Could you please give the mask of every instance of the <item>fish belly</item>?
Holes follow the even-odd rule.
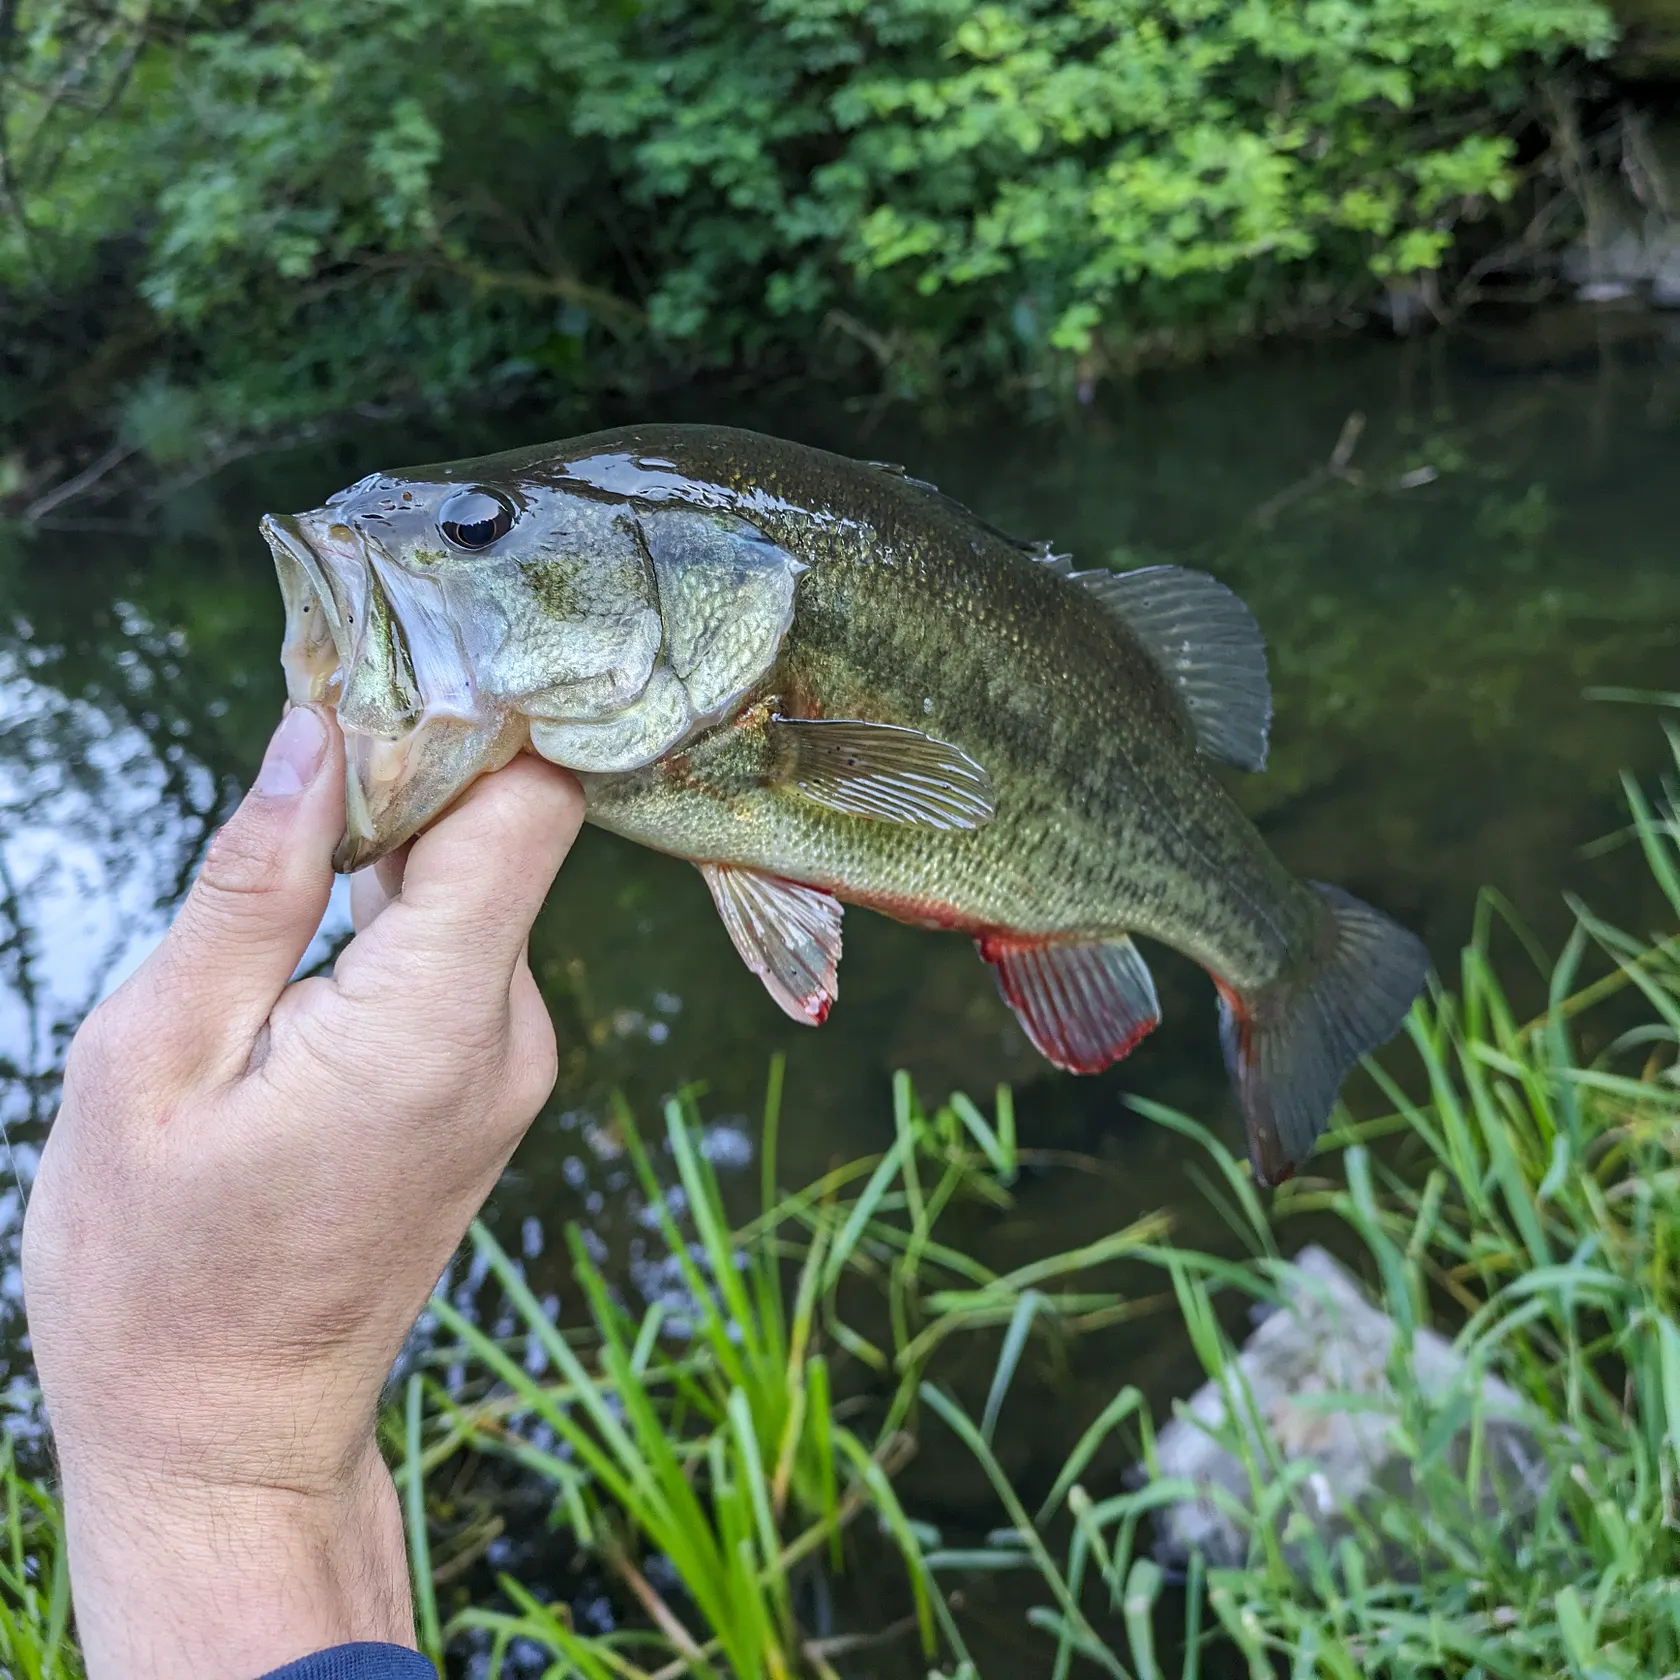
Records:
[[[590,821],[636,842],[700,863],[720,863],[806,884],[910,924],[984,935],[1001,932],[1053,942],[1090,941],[1136,932],[1179,950],[1237,988],[1263,984],[1287,964],[1292,946],[1308,935],[1299,885],[1279,867],[1237,811],[1213,808],[1227,832],[1211,832],[1204,813],[1151,817],[1138,790],[1118,789],[1119,820],[1097,821],[1069,795],[1034,779],[996,773],[999,815],[982,829],[945,833],[832,812],[782,787],[724,790],[654,774],[586,779]]]

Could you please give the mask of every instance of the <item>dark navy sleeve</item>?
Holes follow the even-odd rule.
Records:
[[[263,1676],[261,1680],[437,1680],[437,1672],[431,1661],[412,1649],[386,1643],[354,1643],[342,1645],[299,1659]]]

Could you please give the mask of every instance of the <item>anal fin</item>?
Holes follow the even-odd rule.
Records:
[[[990,933],[975,941],[982,957],[995,968],[1000,990],[1038,1051],[1054,1065],[1078,1073],[1094,1073],[1125,1057],[1159,1021],[1159,1007],[1149,970],[1130,939],[1124,936],[1099,941],[1055,943]]]
[[[747,869],[708,861],[698,866],[711,892],[725,927],[747,967],[760,977],[771,997],[791,1018],[803,1024],[821,1025],[837,995],[837,968],[841,953],[842,905],[826,891]]]

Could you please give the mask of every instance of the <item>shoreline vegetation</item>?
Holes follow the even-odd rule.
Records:
[[[1176,1247],[1166,1217],[1146,1214],[1099,1243],[997,1275],[967,1254],[949,1229],[962,1217],[1003,1218],[1017,1172],[1081,1168],[1018,1144],[1006,1087],[989,1114],[960,1094],[929,1113],[901,1074],[894,1083],[894,1142],[790,1195],[776,1175],[782,1074],[772,1067],[759,1162],[762,1212],[731,1227],[690,1096],[671,1101],[658,1137],[621,1109],[616,1121],[669,1285],[644,1311],[612,1289],[578,1228],[567,1232],[576,1291],[559,1320],[491,1229],[474,1226],[469,1271],[499,1290],[503,1319],[488,1331],[441,1288],[399,1375],[381,1431],[406,1503],[422,1648],[490,1677],[538,1674],[605,1680],[838,1676],[856,1669],[984,1680],[988,1661],[965,1612],[1001,1574],[1029,1581],[1036,1672],[1128,1678],[1294,1675],[1604,1680],[1680,1671],[1680,932],[1680,695],[1618,696],[1658,701],[1675,767],[1654,797],[1628,777],[1626,846],[1641,855],[1667,906],[1661,935],[1626,934],[1574,902],[1575,930],[1547,975],[1548,1007],[1528,1022],[1514,1016],[1493,950],[1500,900],[1484,894],[1456,975],[1413,1009],[1408,1041],[1372,1070],[1393,1112],[1337,1126],[1311,1167],[1263,1206],[1243,1165],[1191,1118],[1137,1104],[1182,1135],[1231,1231],[1228,1254]],[[1150,1513],[1199,1490],[1153,1473],[1156,1417],[1140,1387],[1114,1393],[1052,1476],[1031,1482],[1006,1471],[1011,1395],[1039,1363],[1144,1313],[1171,1315],[1226,1404],[1215,1433],[1246,1469],[1247,1496],[1211,1495],[1248,1543],[1242,1566],[1167,1571],[1151,1552]],[[1300,1396],[1304,1412],[1377,1430],[1401,1470],[1328,1526],[1309,1441],[1283,1442],[1246,1401],[1232,1330],[1244,1307],[1282,1300],[1305,1228],[1347,1260],[1396,1329],[1385,1388]],[[0,1565],[0,1668],[19,1677],[74,1676],[61,1527],[52,1495],[6,1449]],[[917,1452],[957,1453],[992,1489],[996,1526],[979,1536],[940,1533],[918,1510],[900,1473]],[[492,1565],[510,1484],[553,1540],[551,1577]],[[1486,1378],[1517,1395],[1534,1458],[1517,1497],[1498,1478]],[[1464,1364],[1446,1388],[1422,1384],[1409,1356],[1424,1328],[1446,1337]],[[947,1354],[981,1348],[988,1368],[969,1405],[948,1377]],[[605,1605],[609,1625],[578,1625],[573,1604]],[[866,1577],[861,1621],[846,1587]]]
[[[1049,411],[1143,364],[1190,360],[1282,332],[1421,329],[1491,301],[1523,309],[1551,295],[1680,287],[1680,172],[1648,78],[1672,75],[1661,0],[1494,0],[1302,6],[1291,1],[1089,0],[1073,8],[1031,0],[746,0],[741,4],[403,0],[121,0],[15,0],[0,7],[0,512],[32,519],[269,444],[375,418],[534,404],[572,430],[685,385],[823,380],[877,399],[933,400],[966,389]]]

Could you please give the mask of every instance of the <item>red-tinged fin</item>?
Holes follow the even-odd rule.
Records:
[[[828,892],[747,869],[707,861],[699,866],[729,935],[748,968],[760,977],[770,995],[791,1018],[803,1024],[822,1025],[837,995],[837,969],[841,953],[842,905]]]
[[[1310,1156],[1327,1122],[1343,1080],[1357,1061],[1397,1034],[1424,983],[1429,965],[1427,950],[1413,934],[1337,887],[1311,883],[1324,899],[1329,920],[1320,953],[1307,965],[1252,993],[1241,994],[1219,980],[1221,1041],[1244,1119],[1255,1178],[1267,1187],[1283,1182]]]
[[[1000,990],[1038,1051],[1056,1066],[1078,1073],[1095,1073],[1126,1056],[1159,1021],[1159,1009],[1150,973],[1130,939],[1123,936],[1098,942],[1051,943],[989,933],[975,941],[982,957],[995,968]]]

